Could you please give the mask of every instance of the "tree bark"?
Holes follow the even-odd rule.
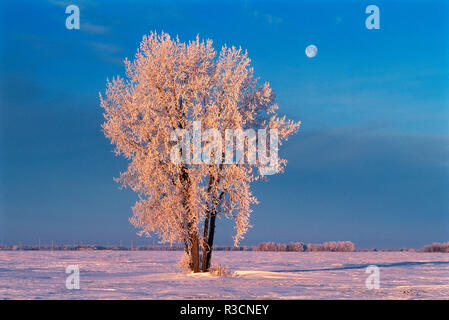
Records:
[[[214,240],[215,226],[217,211],[217,209],[224,195],[224,192],[222,191],[214,206],[210,216],[209,234],[208,239],[207,245],[209,250],[208,251],[205,258],[203,258],[205,261],[205,271],[209,270],[211,264],[211,260],[213,244]]]
[[[202,272],[206,272],[209,270],[208,269],[206,261],[206,257],[209,250],[208,242],[209,226],[209,212],[207,212],[206,215],[204,225],[204,229],[202,241],[202,253],[203,251],[202,258],[202,263],[201,270]]]
[[[200,264],[199,245],[199,241],[198,236],[196,233],[192,235],[191,244],[191,251],[192,267],[192,271],[195,273],[200,272]]]
[[[198,232],[195,227],[195,216],[191,217],[190,206],[189,208],[190,198],[190,178],[186,166],[182,164],[181,171],[181,180],[183,184],[184,188],[184,195],[183,204],[186,209],[187,215],[187,226],[190,248],[190,259],[191,261],[190,266],[191,270],[195,273],[200,272],[200,262],[199,245],[199,241]]]
[[[210,268],[211,262],[212,250],[214,239],[215,228],[216,214],[214,211],[211,215],[210,222],[210,227],[209,234],[207,242],[207,251],[205,257],[203,257],[203,270],[204,272],[209,270]]]
[[[209,228],[209,223],[211,212],[210,206],[209,208],[208,206],[206,213],[206,215],[204,225],[202,244],[203,253],[202,258],[202,272],[207,272],[209,268],[209,265],[207,264],[207,260],[206,258],[208,253],[211,249],[208,244]],[[215,179],[214,175],[210,175],[209,178],[209,183],[207,192],[210,193],[212,189]]]

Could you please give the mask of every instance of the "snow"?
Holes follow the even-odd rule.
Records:
[[[184,252],[126,251],[0,251],[0,299],[7,299],[449,299],[449,254],[439,253],[395,252],[359,252],[347,253],[325,252],[213,252],[213,263],[225,265],[234,272],[234,276],[222,277],[205,274],[192,274],[180,273],[175,265]],[[66,288],[66,279],[69,275],[64,272],[68,265],[78,265],[80,272],[80,290],[70,290]],[[364,283],[369,274],[365,273],[367,265],[377,265],[380,270],[380,289],[369,290]]]

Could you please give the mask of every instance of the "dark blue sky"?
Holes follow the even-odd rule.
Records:
[[[317,1],[228,2],[222,4],[196,1],[56,1],[1,1],[0,148],[0,244],[48,242],[123,243],[152,243],[152,239],[140,241],[128,220],[136,195],[119,187],[112,179],[126,167],[126,161],[113,155],[111,146],[101,132],[102,114],[97,94],[105,88],[106,79],[124,72],[122,60],[126,57],[132,58],[143,35],[153,30],[167,32],[185,41],[199,37],[212,39],[217,50],[225,43],[247,49],[256,73],[264,81],[269,81],[276,92],[281,111],[293,119],[302,121],[300,132],[287,143],[282,151],[289,161],[285,174],[271,177],[269,181],[254,187],[260,202],[251,216],[253,225],[242,244],[255,244],[261,241],[292,241],[319,242],[329,240],[351,240],[359,247],[418,247],[432,241],[449,241],[448,121],[449,117],[449,6],[442,1]],[[81,12],[81,30],[65,29],[65,7],[69,4],[78,4]],[[366,30],[365,7],[374,3],[381,9],[380,30]],[[220,220],[218,225],[217,244],[231,244],[233,231],[230,223]],[[303,52],[309,43],[318,46],[318,55],[310,60]]]

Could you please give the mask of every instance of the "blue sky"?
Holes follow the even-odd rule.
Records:
[[[254,208],[251,228],[242,244],[252,245],[262,241],[292,241],[319,242],[329,240],[351,240],[359,247],[418,247],[430,242],[449,240],[448,120],[449,112],[449,5],[442,1],[307,1],[237,1],[222,3],[194,1],[75,1],[1,1],[0,78],[0,244],[50,242],[119,243],[152,243],[152,239],[139,239],[128,220],[136,195],[119,187],[112,179],[126,167],[126,161],[115,156],[100,128],[103,118],[97,94],[105,88],[106,78],[124,73],[122,59],[133,57],[143,35],[153,30],[167,32],[185,41],[199,37],[212,39],[217,50],[224,44],[238,46],[247,49],[256,73],[264,81],[269,81],[276,93],[281,112],[303,123],[299,134],[292,138],[281,152],[290,160],[286,172],[253,187],[261,203]],[[80,8],[81,30],[66,30],[65,6],[76,3]],[[366,30],[365,7],[375,3],[380,9],[380,30]],[[217,228],[217,244],[232,244],[232,224],[221,219]],[[310,43],[318,46],[318,55],[312,59],[306,57],[304,50]]]

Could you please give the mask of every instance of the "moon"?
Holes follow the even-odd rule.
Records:
[[[315,45],[311,44],[312,45],[307,46],[305,52],[306,56],[310,58],[314,58],[317,55],[318,49]]]

